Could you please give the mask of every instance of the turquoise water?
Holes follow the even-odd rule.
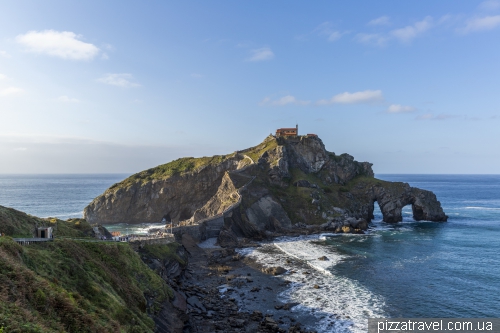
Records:
[[[406,207],[403,222],[396,225],[390,225],[383,222],[380,210],[376,213],[374,222],[375,230],[370,236],[358,238],[335,237],[327,238],[325,244],[335,248],[338,253],[346,255],[344,260],[331,268],[331,273],[356,281],[374,294],[382,296],[385,301],[384,312],[393,317],[500,317],[500,175],[377,175],[378,178],[391,181],[404,181],[413,186],[433,191],[441,202],[444,210],[449,217],[447,223],[415,222],[411,217],[411,207]]]

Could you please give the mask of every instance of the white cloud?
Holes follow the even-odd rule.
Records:
[[[99,52],[99,48],[92,44],[79,40],[83,36],[67,31],[44,30],[46,31],[30,31],[23,35],[19,35],[15,38],[17,42],[25,46],[29,52],[49,55],[65,59],[80,60],[92,60]]]
[[[274,54],[270,48],[266,47],[263,48],[255,49],[251,51],[252,53],[251,57],[246,60],[249,61],[256,62],[259,61],[265,61],[270,60],[274,58]]]
[[[127,88],[130,87],[134,87],[141,86],[138,84],[130,81],[131,78],[132,80],[132,75],[128,73],[119,73],[115,74],[107,74],[101,78],[97,79],[97,81],[110,85]]]
[[[381,16],[381,17],[374,19],[369,22],[368,21],[368,25],[377,26],[383,26],[390,25],[390,18],[387,16]]]
[[[9,55],[6,51],[0,50],[0,56],[7,58],[10,58],[11,57],[10,54]]]
[[[409,106],[405,106],[397,104],[391,104],[387,110],[387,113],[408,113],[416,111],[416,108]]]
[[[15,148],[12,150],[17,151],[25,151],[28,149],[25,147],[17,147],[19,148]]]
[[[7,79],[7,76],[3,74],[0,73],[0,80],[4,80]]]
[[[500,15],[494,15],[496,16],[475,17],[467,20],[466,25],[463,29],[459,30],[465,33],[467,33],[476,31],[480,31],[491,30],[495,28],[500,25]]]
[[[293,95],[288,95],[276,100],[273,100],[269,97],[264,98],[259,104],[262,106],[268,105],[277,106],[282,106],[290,104],[302,105],[306,105],[310,103],[310,101],[304,101],[296,99]]]
[[[419,116],[415,118],[418,120],[423,120],[432,119],[435,117],[431,114],[424,114],[423,115],[419,115]]]
[[[367,90],[365,91],[356,92],[352,93],[346,92],[333,96],[330,100],[321,100],[317,102],[318,105],[339,104],[353,104],[368,103],[372,103],[380,101],[384,101],[383,100],[382,90]]]
[[[326,35],[329,42],[333,42],[338,40],[339,39],[344,35],[348,33],[347,31],[341,32],[333,29],[332,27],[332,23],[330,22],[324,22],[315,29],[314,31],[318,31],[320,35]]]
[[[432,24],[432,17],[428,16],[421,21],[419,21],[412,25],[407,26],[403,28],[397,29],[391,31],[391,35],[403,42],[410,42],[414,38],[423,33],[431,28]]]
[[[500,8],[500,1],[494,0],[489,0],[481,3],[479,6],[480,9],[489,11],[491,10],[495,10]]]
[[[57,98],[56,101],[64,103],[78,103],[81,101],[75,98],[71,98],[67,96],[64,95]]]
[[[355,36],[355,40],[356,40],[361,43],[365,44],[374,45],[382,47],[382,46],[386,45],[389,38],[388,37],[381,34],[375,34],[359,33]]]
[[[20,88],[16,87],[9,87],[0,91],[0,96],[4,96],[17,95],[24,93],[24,90]]]
[[[337,40],[341,38],[344,33],[338,32],[340,31],[334,31],[330,33],[327,39],[328,39],[328,41],[332,42]]]

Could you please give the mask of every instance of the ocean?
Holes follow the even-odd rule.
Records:
[[[412,219],[410,206],[404,207],[404,222],[393,225],[382,222],[382,216],[377,206],[371,231],[364,235],[334,235],[328,234],[278,239],[256,248],[244,249],[240,252],[270,266],[280,265],[296,273],[285,275],[286,279],[292,281],[290,288],[278,295],[280,301],[300,303],[290,310],[299,318],[303,313],[316,318],[303,324],[320,332],[366,332],[366,318],[373,317],[500,317],[500,175],[376,175],[379,179],[408,182],[412,186],[433,191],[449,217],[448,222],[417,222]],[[0,205],[11,207],[36,216],[66,218],[81,217],[84,207],[107,188],[128,175],[0,175]],[[149,226],[135,226],[135,231],[145,232]],[[324,255],[328,260],[317,260]],[[312,288],[316,283],[320,288]],[[116,226],[123,229],[126,225]]]

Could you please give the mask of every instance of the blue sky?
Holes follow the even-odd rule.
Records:
[[[317,133],[331,152],[352,154],[357,160],[373,162],[375,173],[500,173],[500,1],[250,1],[18,1],[0,3],[0,173],[67,173],[136,172],[180,157],[225,154],[257,144],[277,128],[299,125],[299,133]]]

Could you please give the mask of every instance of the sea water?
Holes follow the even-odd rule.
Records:
[[[38,217],[56,217],[61,219],[76,218],[81,218],[83,215],[83,209],[96,197],[101,194],[110,186],[122,180],[128,176],[124,174],[71,174],[51,175],[47,174],[39,175],[10,175],[0,174],[0,205],[13,208]]]
[[[321,235],[281,238],[257,248],[243,249],[242,253],[270,266],[280,265],[294,273],[279,277],[291,281],[290,287],[278,296],[281,301],[300,303],[289,311],[293,314],[307,313],[317,319],[303,323],[308,327],[323,332],[365,332],[368,317],[500,317],[500,175],[376,175],[380,179],[407,182],[412,186],[434,191],[450,219],[446,223],[413,221],[410,205],[403,210],[403,223],[384,224],[379,208],[375,206],[375,218],[368,233],[364,235]],[[41,217],[53,216],[61,218],[81,217],[84,207],[111,185],[123,179],[127,175],[0,175],[0,205],[11,207]],[[139,225],[137,229],[145,230],[155,226]],[[329,260],[318,260],[325,255]],[[130,225],[120,225],[124,229]]]
[[[291,288],[279,295],[282,301],[301,303],[291,311],[312,313],[317,320],[306,325],[321,332],[366,332],[368,317],[500,317],[500,175],[376,175],[380,179],[407,182],[412,186],[433,191],[437,196],[450,220],[443,223],[412,220],[411,205],[403,209],[403,222],[395,224],[384,223],[379,207],[375,206],[375,218],[368,233],[364,235],[320,235],[279,239],[255,249],[246,249],[244,254],[253,257],[266,266],[280,265],[297,273],[284,276],[292,282]],[[327,261],[317,260],[326,255]]]

